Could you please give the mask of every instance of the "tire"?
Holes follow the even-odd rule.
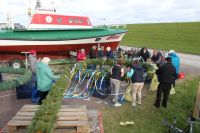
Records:
[[[15,69],[18,68],[24,68],[24,63],[21,61],[23,60],[17,59],[13,60],[11,60],[9,64],[9,66]]]

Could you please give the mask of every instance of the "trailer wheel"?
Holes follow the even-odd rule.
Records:
[[[17,68],[23,68],[24,67],[24,63],[21,61],[23,60],[17,59],[13,60],[11,60],[9,64],[9,66],[16,69]]]

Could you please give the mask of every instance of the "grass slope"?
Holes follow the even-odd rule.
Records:
[[[182,129],[187,126],[186,118],[189,113],[194,109],[196,94],[198,89],[198,85],[200,80],[200,77],[196,77],[198,78],[187,80],[182,83],[177,85],[176,88],[176,94],[170,96],[170,97],[167,109],[162,108],[162,107],[158,109],[152,106],[154,102],[156,96],[156,92],[151,92],[147,94],[147,95],[144,99],[142,105],[139,105],[134,108],[131,107],[129,102],[128,102],[124,105],[121,107],[114,108],[108,107],[106,107],[101,110],[103,114],[103,122],[105,133],[163,133],[167,131],[167,128],[163,126],[162,122],[164,118],[166,118],[170,120],[171,125],[173,121],[173,117],[176,116],[177,118],[177,127],[181,128]],[[125,127],[119,125],[119,124],[122,120],[122,122],[129,121],[134,121],[136,125],[133,125]],[[194,133],[200,132],[200,127],[199,125],[194,127]]]
[[[129,24],[127,25],[128,33],[127,33],[122,41],[123,46],[124,45],[137,47],[141,47],[145,46],[149,48],[155,48],[167,50],[173,49],[179,52],[194,54],[200,55],[200,22],[189,22],[187,23],[170,23],[150,24]]]

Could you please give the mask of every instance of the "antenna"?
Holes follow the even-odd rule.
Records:
[[[36,0],[36,3],[35,10],[39,8],[41,8],[41,1],[40,0]]]

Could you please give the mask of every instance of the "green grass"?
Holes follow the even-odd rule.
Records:
[[[123,39],[121,44],[124,45],[137,47],[141,47],[145,46],[148,48],[155,48],[167,50],[173,49],[179,52],[194,54],[200,55],[200,22],[190,22],[186,23],[170,23],[150,24],[128,24],[127,26],[128,32]]]
[[[128,102],[124,105],[116,108],[107,106],[102,108],[103,118],[103,122],[105,133],[165,133],[166,130],[167,132],[167,128],[163,126],[162,122],[164,118],[169,118],[171,125],[173,121],[173,117],[176,116],[177,118],[177,126],[183,129],[187,124],[186,119],[187,115],[194,109],[196,95],[200,78],[200,77],[198,77],[193,79],[187,80],[181,83],[176,86],[176,94],[170,96],[167,109],[162,108],[162,107],[158,109],[152,106],[154,102],[156,96],[156,92],[149,92],[142,102],[143,102],[141,106],[136,106],[136,108],[132,108],[130,105],[130,102]],[[119,125],[119,124],[122,120],[122,122],[129,121],[134,121],[136,125],[133,125],[125,127]],[[200,132],[200,125],[194,127],[194,133]]]

